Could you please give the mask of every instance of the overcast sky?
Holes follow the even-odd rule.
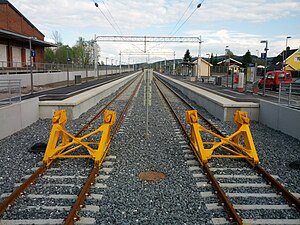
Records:
[[[300,0],[253,0],[249,1],[241,0],[205,0],[198,10],[197,5],[203,1],[180,0],[150,0],[146,1],[138,0],[57,0],[11,0],[10,2],[44,34],[46,41],[51,41],[53,31],[58,31],[64,44],[74,45],[80,35],[87,40],[93,39],[95,35],[114,35],[173,36],[186,36],[201,37],[203,41],[201,51],[202,58],[211,53],[219,55],[224,54],[226,46],[236,55],[244,55],[248,48],[253,55],[259,55],[264,49],[265,45],[260,43],[261,40],[269,40],[269,56],[275,56],[285,49],[287,35],[291,37],[287,44],[292,48],[300,48]],[[146,47],[152,51],[175,52],[177,58],[182,58],[186,49],[190,49],[192,56],[197,56],[198,44],[177,43],[159,44],[150,44]],[[136,51],[136,45],[141,49],[145,48],[140,44],[98,42],[101,49],[101,61],[108,57],[112,59],[118,59],[118,53],[125,50]],[[164,56],[150,56],[152,61],[161,58],[173,58],[172,53]],[[99,8],[94,7],[97,1]],[[138,62],[141,56],[136,56]],[[135,56],[130,56],[132,61]]]

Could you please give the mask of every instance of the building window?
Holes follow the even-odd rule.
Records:
[[[295,62],[300,62],[300,57],[295,57]]]

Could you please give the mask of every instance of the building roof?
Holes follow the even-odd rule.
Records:
[[[242,65],[242,62],[239,62],[239,61],[232,58],[228,58],[231,60],[229,61],[232,61],[240,65]],[[226,63],[228,59],[225,59],[217,63],[218,64]]]
[[[205,60],[206,59],[201,58],[201,62],[205,62],[204,63],[209,65],[210,66],[214,66],[212,64]],[[198,59],[194,60],[193,62],[197,64]]]
[[[0,4],[7,4],[17,13],[22,17],[23,17],[26,22],[38,31],[41,35],[45,36],[42,32],[29,21],[22,13],[7,0],[0,0]]]
[[[272,59],[271,64],[268,68],[270,70],[278,70],[282,69],[283,57],[283,55],[285,59],[287,59],[293,55],[297,50],[300,50],[298,49],[290,49],[288,46],[287,51],[285,50],[283,51],[278,55]]]
[[[0,38],[6,38],[22,42],[24,42],[28,43],[31,38],[31,40],[33,45],[35,45],[45,47],[56,47],[56,45],[52,43],[47,42],[36,39],[33,37],[31,37],[23,35],[9,31],[1,29],[0,30]]]
[[[273,58],[272,63],[273,64],[277,64],[275,63],[282,62],[283,60],[283,55],[284,53],[284,58],[288,59],[286,58],[288,58],[295,53],[298,49],[290,49],[288,46],[287,51],[285,50],[280,53],[280,54]]]

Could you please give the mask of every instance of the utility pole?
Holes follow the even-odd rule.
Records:
[[[31,94],[33,94],[33,79],[32,64],[32,37],[29,37],[29,41],[30,55],[30,71],[31,85]]]
[[[174,54],[173,67],[173,75],[175,75],[175,52],[174,50]]]
[[[120,54],[119,67],[119,74],[121,74],[121,50],[120,53],[118,54]]]
[[[200,35],[199,42],[198,56],[197,65],[197,80],[201,78],[201,60],[202,62],[201,53],[201,44],[203,41],[202,42],[201,37]]]

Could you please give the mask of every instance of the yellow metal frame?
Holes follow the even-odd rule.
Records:
[[[227,137],[223,137],[205,128],[198,123],[198,117],[197,110],[186,111],[186,119],[187,123],[191,125],[191,140],[192,144],[196,151],[198,156],[203,164],[207,164],[211,158],[244,158],[251,162],[254,165],[258,165],[259,161],[258,157],[249,126],[250,121],[246,113],[248,112],[236,111],[234,118],[235,123],[237,127],[235,132],[231,135]],[[217,142],[203,142],[201,135],[201,132],[205,132],[221,140]],[[213,154],[214,150],[220,147],[224,149],[230,154]],[[205,148],[206,145],[213,146],[209,148]]]
[[[84,136],[80,137],[75,137],[65,130],[65,124],[67,120],[66,110],[58,110],[60,111],[55,111],[52,120],[52,128],[43,160],[43,162],[46,166],[50,165],[52,161],[58,158],[90,158],[94,160],[95,164],[100,165],[102,162],[110,143],[110,132],[111,126],[115,123],[116,119],[116,112],[106,110],[104,113],[104,123],[99,128]],[[102,132],[101,138],[99,142],[85,142],[84,139],[101,132]],[[83,155],[77,155],[73,152],[82,147],[86,148],[89,154]],[[91,147],[91,144],[98,146],[97,150]]]

